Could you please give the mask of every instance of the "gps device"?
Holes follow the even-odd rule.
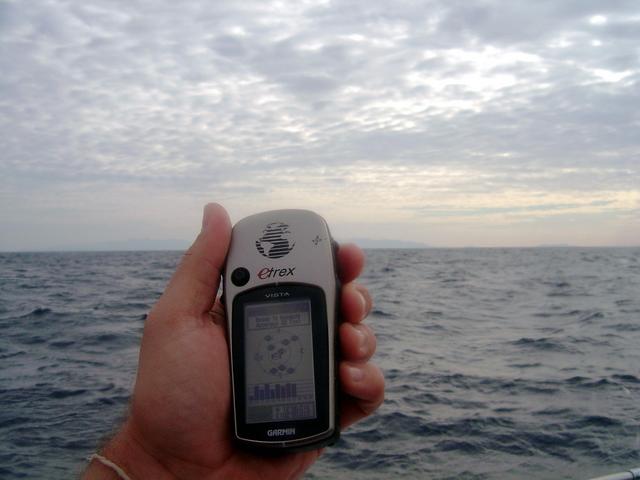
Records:
[[[224,292],[231,363],[234,425],[233,436],[240,446],[261,450],[298,451],[319,448],[333,443],[339,436],[336,369],[339,284],[336,272],[336,244],[332,239],[327,225],[322,217],[308,210],[276,210],[248,216],[234,226],[224,274]]]

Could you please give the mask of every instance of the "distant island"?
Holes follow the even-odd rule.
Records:
[[[409,241],[388,239],[352,238],[354,239],[346,239],[345,242],[352,242],[363,248],[373,249],[380,248],[411,249],[416,249],[431,248],[431,246],[420,242]],[[342,241],[342,238],[337,240]]]
[[[158,239],[127,239],[125,240],[115,240],[73,245],[53,245],[49,247],[34,248],[4,249],[0,248],[0,252],[93,252],[120,251],[184,251],[191,245],[191,240],[169,239],[162,240]],[[527,246],[478,246],[470,245],[449,247],[445,246],[436,246],[414,241],[387,239],[361,238],[357,237],[353,238],[346,237],[335,239],[340,243],[354,243],[364,249],[408,249],[451,248],[455,249],[516,248],[550,249],[557,248],[636,248],[640,246],[585,246],[557,243],[559,244],[543,244]]]
[[[173,239],[167,240],[137,239],[129,239],[118,241],[107,241],[73,248],[66,248],[63,250],[84,251],[127,251],[168,250],[185,250],[190,246],[190,241]],[[337,239],[340,243],[354,242],[361,247],[366,249],[387,248],[410,249],[429,248],[429,245],[418,242],[387,239],[353,238]]]
[[[125,240],[119,240],[90,243],[83,245],[72,245],[68,247],[52,248],[53,251],[174,251],[176,250],[181,251],[185,250],[189,247],[190,242],[186,240],[170,239],[165,240],[151,239],[129,239]]]

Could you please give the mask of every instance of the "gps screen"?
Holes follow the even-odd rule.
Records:
[[[308,298],[286,301],[277,301],[266,303],[249,303],[244,306],[245,334],[246,423],[256,423],[315,419],[317,415],[315,397],[311,311],[311,303]]]

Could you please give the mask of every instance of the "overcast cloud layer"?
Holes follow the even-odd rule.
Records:
[[[564,243],[587,245],[640,244],[640,9],[638,1],[391,1],[306,2],[114,1],[0,1],[0,250],[70,248],[107,241],[148,238],[188,240],[197,228],[202,204],[208,200],[226,204],[234,220],[259,210],[284,207],[313,208],[326,216],[339,238],[391,238],[437,245],[528,245]]]

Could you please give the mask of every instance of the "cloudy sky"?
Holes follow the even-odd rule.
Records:
[[[256,211],[286,207],[310,208],[325,215],[338,239],[362,238],[413,241],[435,246],[508,246],[549,244],[640,245],[640,4],[635,0],[493,0],[224,2],[196,1],[0,0],[0,250],[59,249],[139,241],[188,243],[199,227],[202,204],[212,200],[225,204],[234,221]]]

